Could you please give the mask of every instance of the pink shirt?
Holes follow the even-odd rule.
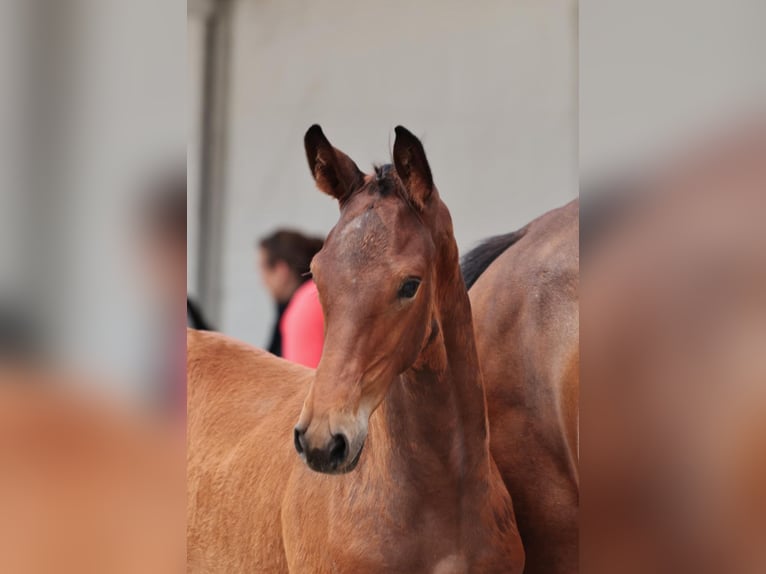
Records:
[[[309,280],[299,287],[294,294],[282,316],[280,323],[280,328],[282,339],[282,354],[285,359],[314,368],[318,365],[322,353],[324,333],[324,327],[323,314],[315,283]]]

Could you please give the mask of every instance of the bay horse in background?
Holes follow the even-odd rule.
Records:
[[[309,164],[318,187],[340,202],[340,218],[311,267],[325,314],[326,336],[322,358],[316,371],[292,364],[217,334],[188,331],[188,569],[193,572],[518,573],[523,571],[524,555],[511,500],[490,451],[485,391],[474,338],[470,303],[461,274],[449,211],[439,198],[421,142],[403,127],[397,127],[392,166],[378,167],[372,175],[364,175],[350,158],[331,146],[317,125],[304,137]]]
[[[478,352],[485,381],[491,432],[491,450],[513,500],[519,529],[526,551],[526,574],[570,574],[578,571],[578,522],[579,488],[578,465],[579,343],[578,283],[579,279],[579,201],[575,200],[561,208],[548,212],[518,231],[489,239],[463,258],[463,271],[472,305]]]
[[[766,117],[744,117],[745,122],[716,128],[700,141],[643,165],[640,173],[600,183],[596,190],[583,194],[582,306],[583,376],[588,378],[581,397],[588,412],[582,430],[588,445],[588,463],[584,467],[583,522],[581,526],[581,565],[587,574],[717,574],[766,572],[766,315]]]

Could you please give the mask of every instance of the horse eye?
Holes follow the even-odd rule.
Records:
[[[410,298],[414,297],[417,291],[420,284],[420,279],[412,278],[405,281],[400,288],[398,294],[399,298]]]

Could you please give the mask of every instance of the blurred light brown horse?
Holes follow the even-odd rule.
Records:
[[[112,396],[96,396],[94,381],[79,376],[49,371],[38,365],[10,366],[0,364],[0,558],[0,572],[22,574],[53,572],[60,574],[119,574],[181,572],[185,561],[184,455],[183,428],[123,405]]]
[[[310,168],[319,188],[340,201],[340,219],[311,265],[326,319],[325,349],[316,373],[215,334],[188,333],[188,569],[195,572],[521,573],[525,561],[511,500],[490,451],[485,391],[475,344],[470,304],[459,266],[449,211],[439,198],[421,142],[405,129],[397,127],[392,166],[378,167],[372,175],[364,175],[349,157],[331,146],[317,125],[308,130],[305,141]]]
[[[561,574],[578,572],[578,526],[577,513],[579,500],[578,453],[579,354],[578,276],[579,272],[578,225],[579,201],[575,201],[545,214],[518,231],[489,239],[463,258],[463,271],[472,304],[478,351],[486,385],[491,433],[491,450],[514,502],[519,529],[526,550],[526,574]]]

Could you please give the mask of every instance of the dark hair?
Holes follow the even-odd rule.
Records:
[[[296,277],[303,281],[307,279],[311,261],[315,254],[322,248],[324,240],[317,237],[310,237],[296,231],[281,229],[259,240],[259,246],[267,252],[269,265],[272,266],[279,261],[285,262]]]
[[[495,236],[487,239],[462,257],[460,265],[465,284],[467,290],[471,288],[485,270],[501,255],[509,248],[525,235],[527,227],[502,235]]]

